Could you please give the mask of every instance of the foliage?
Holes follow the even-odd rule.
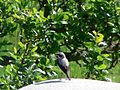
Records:
[[[119,59],[120,51],[119,49],[120,27],[119,23],[120,19],[120,9],[119,0],[60,0],[4,0],[0,0],[0,41],[0,71],[1,69],[0,81],[1,85],[0,86],[3,89],[14,89],[22,87],[29,84],[33,83],[33,81],[39,81],[47,79],[51,76],[55,76],[54,63],[53,58],[50,56],[60,50],[66,53],[67,57],[71,60],[72,59],[76,61],[80,66],[86,68],[85,77],[83,78],[89,78],[101,80],[105,80],[107,74],[109,69],[113,68],[117,63]],[[70,58],[68,57],[73,56]],[[80,62],[77,61],[80,60]]]
[[[109,70],[109,72],[108,77],[112,79],[113,82],[117,82],[120,83],[120,76],[119,78],[120,73],[120,71],[119,73],[120,67],[119,69],[120,61],[116,66],[116,67]]]

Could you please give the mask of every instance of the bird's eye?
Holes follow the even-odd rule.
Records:
[[[61,57],[63,56],[59,54],[59,57]]]

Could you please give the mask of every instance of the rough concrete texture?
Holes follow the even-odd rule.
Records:
[[[72,77],[71,81],[63,79],[61,80],[57,79],[49,80],[37,83],[32,84],[24,87],[18,90],[120,90],[120,83],[107,82],[103,81],[92,80],[84,79],[73,79]]]

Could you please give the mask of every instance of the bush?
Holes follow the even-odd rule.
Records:
[[[118,63],[119,57],[119,45],[120,47],[119,40],[120,35],[119,31],[120,27],[119,22],[120,18],[119,13],[119,1],[109,0],[104,1],[104,0],[65,0],[67,1],[61,0],[37,0],[39,1],[33,0],[32,1],[26,0],[11,0],[2,0],[0,3],[0,35],[1,40],[0,43],[0,68],[1,72],[0,79],[0,85],[1,89],[14,89],[19,88],[37,81],[45,80],[52,76],[53,78],[56,73],[53,66],[55,66],[54,61],[51,55],[57,53],[55,52],[61,51],[65,52],[67,57],[71,61],[75,61],[82,67],[86,67],[85,78],[89,78],[101,80],[105,80],[107,74],[109,69],[113,68]],[[77,61],[80,60],[80,62]]]

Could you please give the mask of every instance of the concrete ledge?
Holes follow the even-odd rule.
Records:
[[[18,90],[120,90],[120,83],[107,82],[103,81],[92,80],[84,79],[73,79],[72,77],[71,81],[63,79],[61,80],[57,79],[49,80],[33,84],[26,86]]]

